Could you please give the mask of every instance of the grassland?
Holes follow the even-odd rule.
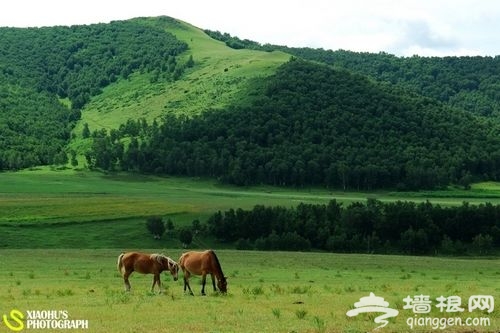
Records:
[[[116,269],[116,258],[120,251],[130,249],[126,246],[113,250],[0,250],[2,261],[0,298],[1,312],[8,313],[11,309],[28,310],[66,310],[71,319],[85,319],[89,321],[89,332],[349,332],[368,332],[379,326],[373,322],[375,314],[363,314],[350,318],[345,315],[361,297],[368,296],[370,292],[385,298],[391,308],[397,308],[401,313],[379,332],[433,332],[431,327],[411,330],[405,321],[415,316],[411,310],[403,309],[405,296],[429,295],[434,302],[431,313],[419,315],[425,317],[485,317],[490,319],[490,326],[466,327],[450,327],[443,332],[498,332],[500,325],[499,311],[488,313],[479,311],[443,314],[434,305],[438,296],[460,296],[463,307],[467,308],[467,300],[472,295],[492,295],[498,300],[500,293],[500,260],[471,260],[416,257],[324,254],[314,253],[252,252],[221,250],[217,252],[225,274],[228,278],[228,294],[224,296],[212,293],[205,297],[200,296],[200,278],[193,277],[191,283],[196,296],[183,295],[181,279],[175,283],[169,274],[164,273],[162,278],[164,294],[150,293],[152,275],[131,275],[132,292],[126,293],[123,289],[123,282]],[[182,250],[165,250],[166,254],[177,259]]]
[[[40,169],[0,174],[0,259],[2,266],[0,273],[0,314],[8,314],[11,309],[28,310],[67,310],[71,319],[89,319],[89,332],[354,332],[368,332],[379,326],[373,322],[376,315],[366,314],[348,318],[345,314],[361,298],[373,292],[387,301],[401,313],[380,331],[387,332],[433,332],[433,327],[409,329],[406,320],[416,317],[411,310],[403,309],[405,296],[428,295],[434,299],[440,296],[461,296],[464,308],[470,295],[491,295],[498,301],[500,294],[500,259],[410,257],[316,253],[250,252],[229,250],[209,239],[196,240],[192,247],[215,247],[229,281],[229,295],[210,294],[206,297],[199,296],[199,278],[193,278],[192,285],[198,294],[194,297],[183,295],[181,281],[173,282],[169,274],[163,277],[165,292],[161,295],[149,293],[152,277],[136,274],[131,277],[132,293],[125,293],[115,265],[117,255],[122,251],[131,250],[162,251],[176,260],[182,251],[180,243],[167,235],[160,241],[154,240],[144,227],[145,216],[158,215],[172,219],[178,228],[197,218],[202,221],[214,211],[240,207],[249,208],[257,204],[292,206],[300,202],[325,203],[334,198],[346,204],[371,197],[386,201],[403,200],[430,201],[446,205],[459,205],[462,201],[499,203],[499,186],[493,183],[475,184],[469,192],[455,188],[440,192],[408,193],[381,192],[371,193],[329,191],[324,189],[288,189],[263,186],[247,188],[222,185],[210,179],[165,178],[124,174],[105,174],[85,171]],[[490,318],[490,326],[476,327],[449,327],[445,332],[497,332],[500,328],[499,313],[470,312],[442,314],[434,307],[428,317]]]
[[[375,198],[384,201],[410,200],[419,202],[429,200],[434,204],[449,205],[460,205],[464,200],[476,204],[488,201],[494,204],[500,203],[499,185],[492,183],[475,184],[470,191],[454,189],[439,192],[407,193],[383,191],[374,193],[333,191],[322,189],[295,189],[260,186],[246,188],[222,185],[213,180],[199,179],[145,176],[126,174],[104,174],[96,172],[69,170],[56,171],[47,168],[0,174],[0,247],[17,248],[114,248],[126,245],[138,248],[173,248],[182,246],[176,238],[167,236],[159,241],[152,239],[145,227],[145,219],[149,216],[158,215],[172,220],[177,228],[190,223],[196,219],[204,222],[208,216],[219,210],[223,211],[233,208],[249,209],[258,204],[291,207],[301,202],[325,204],[333,198],[345,204]],[[221,246],[208,239],[195,239],[199,246]]]

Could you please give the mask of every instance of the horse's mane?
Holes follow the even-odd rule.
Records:
[[[157,260],[159,256],[160,257],[165,257],[164,255],[157,253],[152,253],[154,254],[150,254],[150,259],[155,260]]]
[[[171,265],[177,265],[177,263],[172,259],[163,254],[159,253],[154,253],[150,255],[150,259],[157,261],[160,261],[157,259],[161,258],[167,260],[167,262]]]
[[[169,258],[163,254],[159,253],[154,253],[150,255],[150,259],[157,261],[159,261],[160,258],[168,260]]]
[[[215,260],[216,265],[218,270],[219,270],[222,277],[224,277],[224,275],[219,261],[217,256],[213,250],[209,250],[209,251],[212,255]]]

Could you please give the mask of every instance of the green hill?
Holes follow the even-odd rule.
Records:
[[[208,176],[239,185],[261,183],[298,186],[315,185],[343,188],[366,189],[393,187],[419,189],[458,183],[466,185],[475,180],[497,180],[500,176],[500,149],[495,80],[498,76],[497,59],[484,59],[478,68],[478,59],[451,58],[442,60],[431,58],[407,59],[384,55],[360,55],[338,50],[332,57],[330,51],[268,46],[236,39],[216,40],[200,29],[168,17],[157,17],[83,26],[20,29],[0,28],[0,36],[5,43],[0,44],[0,129],[0,170],[9,170],[44,164],[67,164],[69,158],[73,166],[163,174]],[[472,113],[475,104],[485,108]]]
[[[108,170],[131,170],[139,172],[216,177],[224,181],[241,185],[265,183],[274,185],[297,186],[315,185],[356,189],[392,188],[411,189],[431,188],[456,182],[467,183],[475,177],[498,177],[498,124],[473,115],[465,111],[451,108],[436,101],[376,83],[362,76],[301,60],[295,60],[282,65],[274,75],[263,79],[247,92],[254,97],[250,104],[242,105],[236,104],[223,110],[209,111],[190,119],[172,117],[160,125],[136,124],[137,134],[126,128],[116,132],[113,140],[110,136],[95,138],[89,165]],[[122,138],[131,138],[131,144],[124,148]]]
[[[500,96],[499,92],[500,66],[500,56],[491,57],[487,56],[472,56],[422,57],[418,56],[406,57],[399,57],[383,52],[378,53],[356,52],[344,50],[331,50],[291,47],[267,44],[263,45],[254,41],[240,39],[227,33],[223,34],[217,31],[204,30],[208,34],[218,40],[225,42],[228,46],[237,49],[249,49],[271,51],[280,50],[300,58],[324,63],[339,68],[343,68],[364,75],[381,82],[399,86],[403,88],[476,114],[498,117],[500,113]]]
[[[187,23],[161,18],[142,18],[131,20],[136,24],[161,29],[173,34],[177,39],[187,44],[189,49],[177,57],[179,63],[186,63],[191,56],[195,64],[185,72],[180,79],[174,81],[152,82],[153,73],[136,73],[126,79],[122,79],[104,89],[103,93],[93,98],[83,110],[81,123],[88,123],[91,130],[108,129],[116,129],[130,119],[144,118],[149,121],[160,119],[168,114],[192,116],[209,109],[226,107],[231,104],[237,94],[246,89],[247,84],[252,78],[267,76],[274,73],[277,67],[287,61],[291,56],[281,52],[266,52],[250,50],[236,50],[228,47],[223,43],[212,39],[201,30]],[[80,124],[75,132],[80,133]]]
[[[130,119],[144,118],[149,121],[163,118],[166,114],[187,115],[197,114],[207,109],[224,107],[235,98],[235,94],[244,90],[250,78],[271,75],[278,66],[288,60],[290,56],[282,52],[268,52],[249,50],[235,50],[207,36],[203,31],[188,24],[168,17],[144,18],[83,26],[35,28],[24,29],[12,28],[0,28],[0,37],[3,42],[0,46],[0,85],[3,100],[0,112],[0,125],[3,129],[0,139],[0,169],[17,169],[40,164],[55,164],[66,163],[68,153],[72,151],[82,155],[90,146],[89,140],[81,140],[82,131],[85,123],[93,131],[116,129]],[[37,123],[33,130],[18,131],[18,123],[26,123],[26,118],[28,124]],[[19,111],[17,105],[25,105],[27,110]],[[71,131],[73,139],[70,145],[66,148]],[[33,107],[40,108],[36,113],[28,110]],[[55,146],[49,150],[45,146]],[[56,116],[57,112],[66,114]],[[34,114],[41,113],[41,117]]]
[[[136,72],[150,73],[154,71],[165,81],[183,73],[183,66],[177,66],[176,56],[187,49],[187,45],[161,29],[143,26],[132,21],[123,21],[110,24],[97,24],[86,26],[32,28],[0,28],[0,91],[2,98],[0,109],[0,143],[0,169],[16,169],[41,164],[56,164],[65,163],[67,153],[64,149],[70,137],[70,131],[80,118],[80,109],[94,97],[100,94],[103,89],[121,78],[125,79]]]

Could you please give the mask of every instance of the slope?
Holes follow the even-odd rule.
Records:
[[[355,52],[343,50],[330,50],[292,47],[267,44],[261,45],[260,43],[216,31],[205,30],[206,33],[215,39],[225,42],[228,46],[239,49],[245,48],[264,51],[280,50],[300,58],[324,63],[368,76],[379,81],[397,85],[420,94],[443,102],[455,107],[464,109],[475,114],[498,117],[500,113],[500,97],[499,90],[500,68],[500,56],[472,56],[422,57],[418,56],[406,57],[399,57],[383,52],[379,53]]]
[[[153,82],[151,73],[135,73],[127,79],[122,79],[106,87],[101,94],[93,98],[83,110],[81,120],[75,130],[76,135],[81,134],[83,124],[87,122],[91,130],[108,129],[115,129],[130,119],[144,118],[149,121],[162,117],[166,114],[189,115],[199,114],[205,110],[215,108],[221,108],[231,103],[237,94],[244,90],[250,79],[257,77],[267,76],[273,73],[279,65],[288,60],[290,56],[282,52],[268,52],[249,50],[235,50],[228,47],[223,43],[215,40],[206,35],[203,31],[189,24],[166,17],[157,18],[139,18],[132,20],[136,23],[163,29],[173,34],[180,40],[188,44],[188,50],[178,57],[178,62],[185,63],[192,57],[194,64],[193,68],[188,68],[182,77],[175,81]]]

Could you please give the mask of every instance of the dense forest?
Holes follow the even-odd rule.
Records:
[[[217,177],[223,181],[240,185],[265,183],[274,185],[293,186],[319,185],[347,189],[365,189],[384,188],[415,189],[439,187],[451,183],[467,184],[473,180],[486,179],[500,179],[500,140],[497,123],[448,106],[435,100],[402,92],[399,88],[375,83],[363,76],[298,59],[294,59],[281,67],[275,75],[258,82],[248,94],[255,97],[251,101],[222,110],[209,111],[199,116],[187,119],[169,117],[161,124],[130,121],[113,133],[94,133],[93,149],[87,156],[89,166],[109,170],[126,170],[150,173]],[[124,145],[123,138],[131,138],[130,144]]]
[[[477,114],[496,117],[500,116],[500,56],[492,57],[469,56],[461,57],[398,57],[385,53],[364,53],[341,50],[334,51],[330,50],[307,48],[296,48],[284,46],[267,44],[262,45],[257,42],[246,39],[242,40],[227,33],[222,33],[218,31],[204,30],[213,38],[225,42],[227,46],[237,49],[246,48],[267,51],[280,50],[300,58],[325,63],[338,68],[343,68],[372,78],[378,81],[397,85],[422,95]]]
[[[80,117],[80,109],[94,96],[100,93],[101,89],[120,78],[126,78],[135,71],[143,71],[154,72],[157,80],[169,80],[177,78],[182,74],[183,67],[177,64],[176,55],[187,49],[187,45],[162,29],[140,25],[132,20],[114,22],[110,24],[99,24],[80,26],[32,28],[0,28],[0,170],[9,170],[44,164],[59,164],[68,161],[64,149],[70,138],[71,129]],[[158,18],[164,20],[169,18]]]
[[[295,208],[255,206],[252,210],[234,209],[213,214],[207,221],[209,233],[224,242],[235,242],[239,249],[279,250],[326,250],[336,252],[384,253],[427,254],[461,255],[466,254],[487,255],[500,246],[500,206],[495,206],[488,203],[475,206],[465,203],[458,207],[443,207],[429,203],[398,202],[384,203],[370,198],[366,203],[356,202],[345,207],[333,199],[326,205],[300,204]]]

